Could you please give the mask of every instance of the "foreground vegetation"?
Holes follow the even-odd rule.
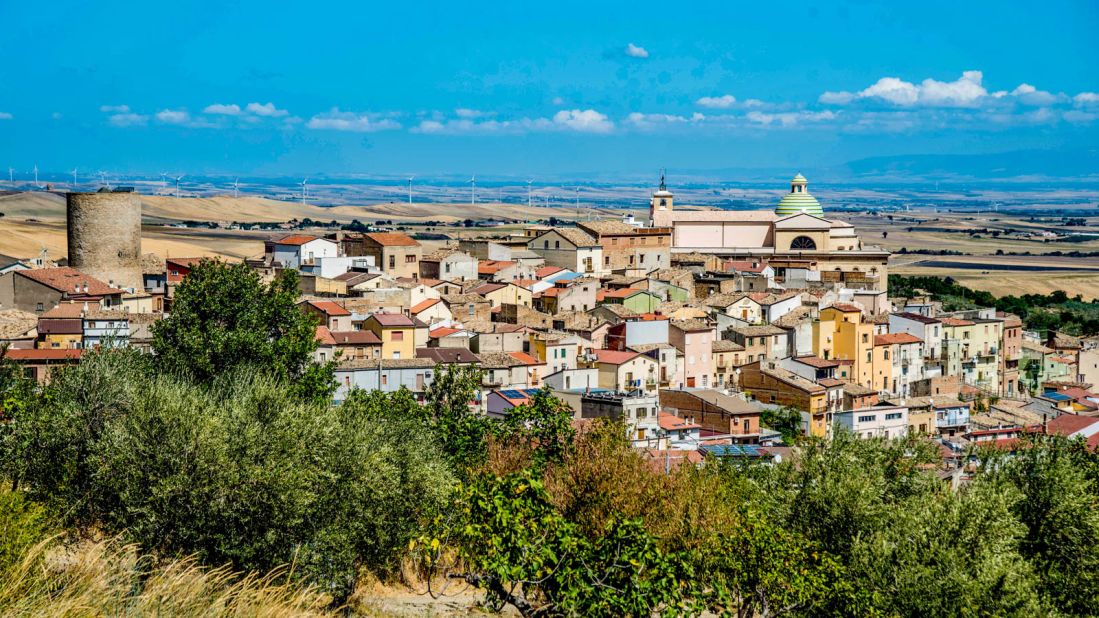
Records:
[[[626,616],[715,614],[733,616],[886,616],[1091,615],[1099,608],[1099,459],[1080,444],[1039,435],[1014,457],[984,452],[974,480],[956,492],[937,477],[935,445],[919,440],[860,440],[843,433],[830,442],[804,441],[796,456],[773,467],[711,460],[701,468],[682,466],[668,473],[628,445],[624,426],[606,420],[575,427],[568,408],[544,392],[500,422],[469,412],[481,376],[468,369],[440,369],[422,404],[405,391],[389,394],[356,392],[337,408],[322,401],[323,385],[298,359],[308,343],[284,341],[273,358],[267,343],[231,326],[256,330],[251,311],[280,323],[297,318],[274,309],[284,298],[257,284],[248,298],[214,328],[187,332],[186,337],[217,336],[224,352],[216,371],[204,372],[203,342],[193,340],[195,368],[185,356],[148,356],[127,349],[88,353],[81,364],[57,372],[48,387],[27,382],[11,364],[0,363],[0,472],[0,614],[306,615],[350,607],[364,579],[396,580],[412,572],[436,594],[448,580],[482,589],[488,608],[511,606],[525,616]],[[189,278],[177,291],[195,311],[210,311],[198,294],[215,300],[241,271]],[[184,332],[181,324],[167,323],[161,333]],[[289,339],[306,330],[279,327]]]
[[[889,275],[888,291],[890,296],[909,297],[926,293],[933,299],[942,302],[946,311],[993,307],[998,310],[1019,315],[1027,329],[1041,331],[1056,330],[1074,335],[1085,336],[1099,334],[1099,299],[1086,303],[1079,294],[1070,298],[1066,292],[1058,290],[1046,295],[1038,294],[1011,295],[998,297],[986,291],[972,289],[959,284],[951,277]]]

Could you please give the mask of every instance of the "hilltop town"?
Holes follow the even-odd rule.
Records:
[[[504,418],[545,389],[568,405],[576,421],[607,417],[622,421],[633,447],[663,465],[701,464],[707,456],[781,461],[798,435],[827,438],[842,429],[864,438],[921,436],[940,445],[943,479],[963,478],[970,445],[991,445],[1010,451],[1024,434],[1037,432],[1086,437],[1093,448],[1099,440],[1099,354],[1099,339],[1025,330],[1021,317],[988,307],[949,311],[928,294],[890,295],[887,251],[865,241],[854,226],[836,218],[810,193],[807,179],[798,173],[772,211],[683,209],[662,178],[644,221],[633,215],[554,226],[530,225],[506,235],[491,233],[430,244],[383,225],[363,232],[271,233],[262,253],[244,261],[267,282],[286,269],[298,273],[301,311],[316,318],[316,363],[334,363],[337,405],[357,390],[391,392],[407,389],[420,402],[443,366],[469,366],[482,371],[481,389],[470,406],[491,418]],[[202,259],[158,256],[141,252],[141,204],[131,192],[106,191],[68,195],[68,257],[59,263],[45,257],[0,260],[0,343],[8,347],[4,356],[44,383],[57,367],[78,363],[87,351],[102,347],[150,348],[153,324],[171,312],[175,290]],[[790,427],[775,426],[793,410],[797,415]]]

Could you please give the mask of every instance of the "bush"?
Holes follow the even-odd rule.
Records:
[[[384,572],[393,569],[420,521],[429,520],[449,494],[452,479],[431,436],[416,430],[411,421],[378,421],[359,410],[346,410],[301,400],[285,382],[254,369],[239,369],[204,387],[174,377],[143,372],[140,360],[127,353],[111,351],[88,355],[82,364],[59,372],[48,399],[16,426],[26,461],[28,486],[72,526],[101,526],[161,555],[195,555],[208,564],[230,563],[236,569],[265,571],[295,561],[297,573],[339,599],[350,593],[360,566]]]

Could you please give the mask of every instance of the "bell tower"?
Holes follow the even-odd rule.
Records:
[[[667,190],[665,173],[662,169],[658,190],[652,196],[650,203],[650,226],[661,226],[667,224],[663,222],[657,223],[660,218],[660,213],[670,213],[673,208],[673,194]]]

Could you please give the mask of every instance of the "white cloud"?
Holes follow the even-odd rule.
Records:
[[[821,103],[844,105],[859,99],[877,99],[899,106],[906,107],[918,105],[932,107],[971,107],[979,105],[988,94],[982,84],[983,76],[982,71],[965,71],[956,81],[944,82],[928,78],[917,84],[894,77],[883,77],[870,86],[856,93],[841,91],[826,91],[818,99]]]
[[[0,120],[10,120],[14,118],[14,117],[11,113],[5,112],[0,112]]]
[[[148,120],[148,116],[129,112],[119,113],[109,116],[108,121],[112,126],[120,127],[141,126],[145,125]]]
[[[557,112],[552,119],[555,124],[580,132],[605,133],[612,131],[614,127],[613,122],[609,120],[607,116],[593,109],[582,110],[575,109],[571,110],[562,110]]]
[[[637,112],[633,112],[628,115],[626,119],[626,123],[636,128],[643,130],[649,130],[670,125],[683,125],[692,121],[692,118],[700,120],[705,117],[701,114],[696,114],[691,118],[680,115],[655,113],[649,114]]]
[[[1057,102],[1062,98],[1049,92],[1040,90],[1029,84],[1023,83],[1014,89],[1010,94],[1024,104],[1036,106],[1046,106]]]
[[[288,115],[288,111],[283,109],[279,109],[271,102],[264,104],[255,102],[247,104],[245,108],[246,112],[259,116],[270,117],[280,117]]]
[[[307,128],[321,130],[330,130],[367,133],[400,128],[400,124],[392,119],[386,118],[377,114],[345,112],[341,111],[337,108],[333,108],[328,112],[313,116],[306,124]]]
[[[455,110],[455,115],[461,118],[466,118],[470,119],[494,116],[496,112],[488,112],[466,108],[459,108]]]
[[[236,104],[219,104],[210,104],[202,110],[207,114],[236,116],[242,113],[240,106]]]
[[[726,94],[719,96],[707,96],[697,99],[696,104],[702,107],[720,109],[727,109],[733,106],[736,102],[736,98],[730,94]]]
[[[1073,102],[1077,105],[1081,106],[1090,105],[1095,105],[1099,104],[1099,93],[1091,92],[1082,92],[1073,97]]]
[[[103,105],[99,108],[101,112],[114,113],[128,113],[131,111],[129,105]]]
[[[792,127],[805,123],[829,121],[837,118],[838,114],[829,110],[823,111],[806,111],[771,113],[766,113],[755,111],[748,112],[745,117],[752,123],[768,126]]]
[[[624,51],[627,56],[634,58],[644,59],[649,57],[649,52],[645,48],[638,46],[631,42],[626,47]]]
[[[1062,114],[1064,119],[1069,122],[1079,124],[1092,122],[1099,118],[1099,113],[1088,112],[1074,109],[1066,111]]]
[[[858,96],[853,93],[844,91],[827,91],[818,98],[818,102],[825,104],[846,105],[852,101]]]
[[[552,99],[551,103],[556,106],[560,106],[564,104],[565,102],[563,98],[559,96],[557,96]]]
[[[176,110],[167,109],[157,112],[155,116],[158,121],[168,124],[184,124],[190,121],[190,116],[188,112],[184,110]]]
[[[485,116],[495,116],[494,112],[488,113],[482,112],[481,118],[461,117],[448,119],[438,116],[423,120],[410,130],[415,133],[428,134],[478,134],[482,135],[503,134],[517,135],[533,132],[570,131],[594,133],[606,133],[614,130],[614,123],[605,115],[593,109],[583,110],[560,110],[551,118],[532,118],[526,117],[510,120],[484,119]]]

